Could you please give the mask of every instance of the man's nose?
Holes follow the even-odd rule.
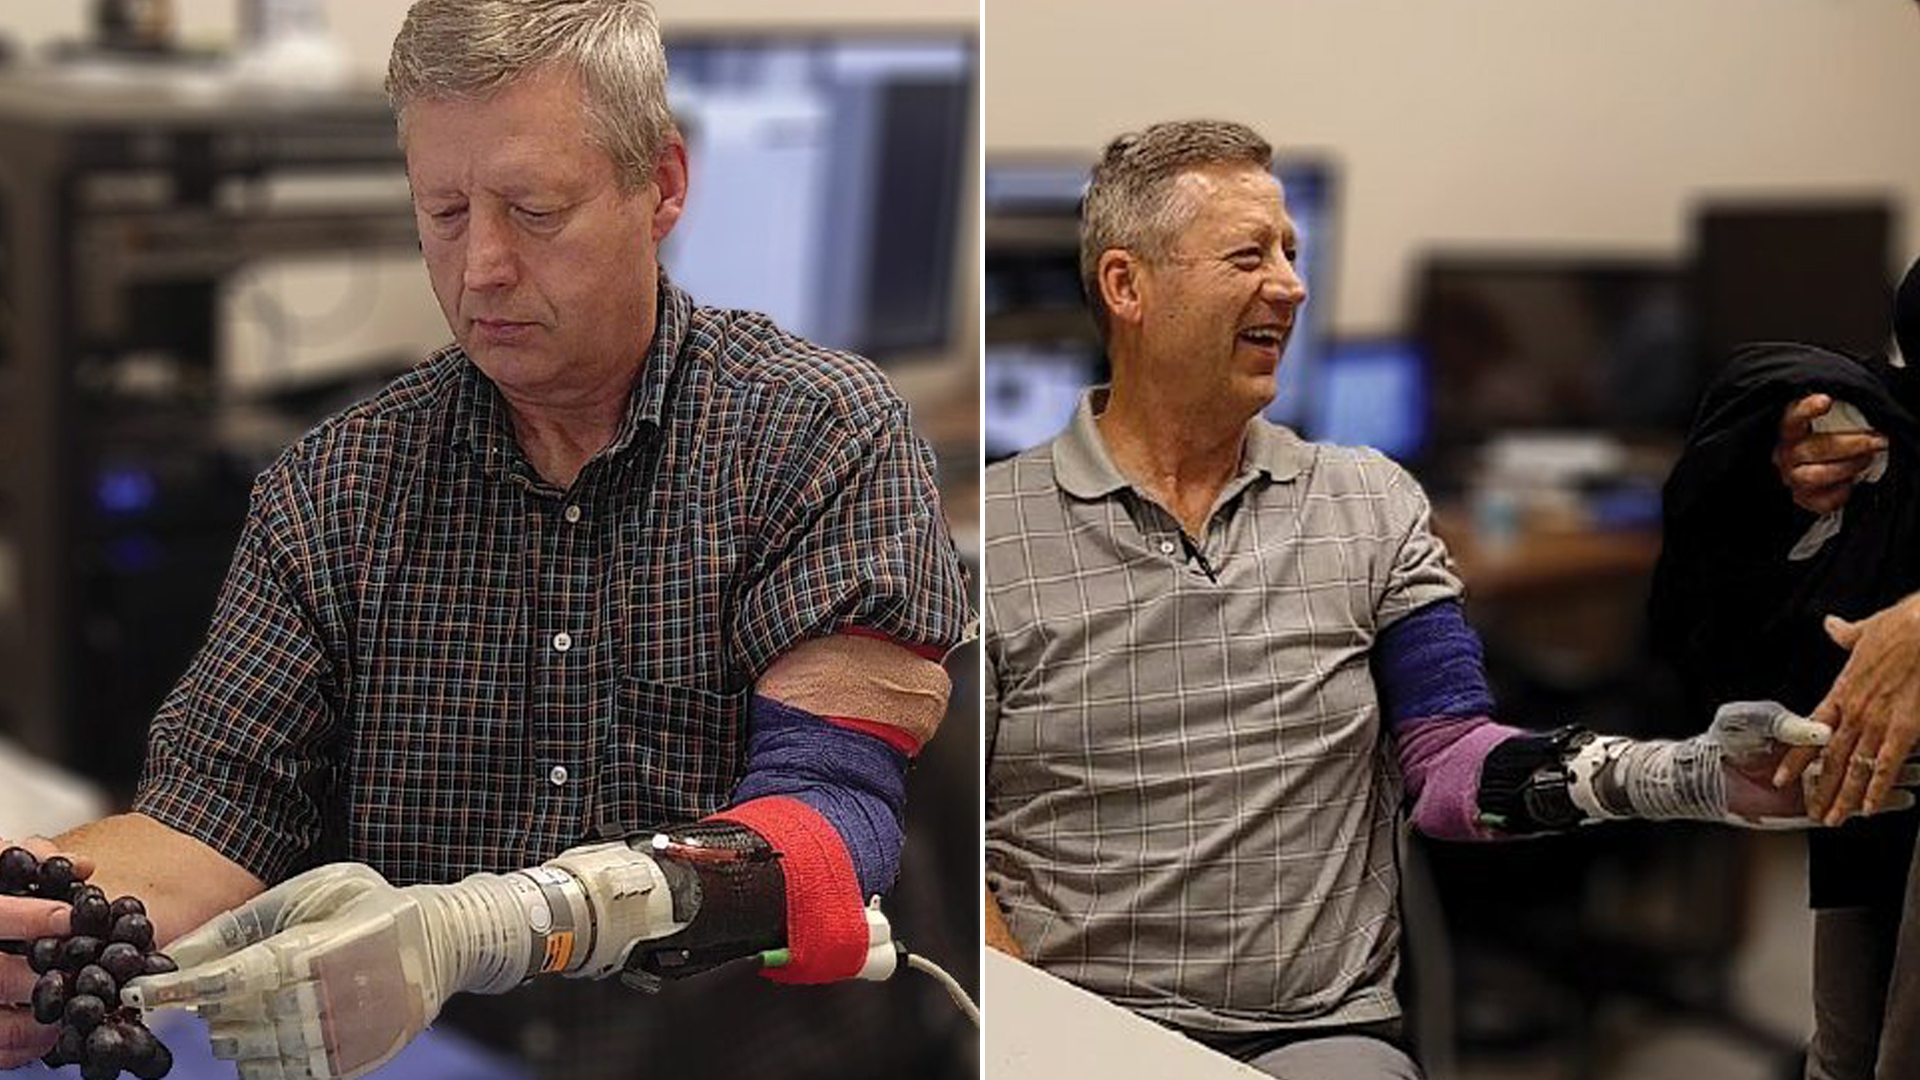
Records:
[[[471,213],[467,228],[463,284],[470,290],[498,289],[512,285],[517,278],[517,263],[510,223],[495,215]]]
[[[1308,295],[1306,284],[1293,261],[1282,257],[1275,260],[1275,272],[1269,275],[1263,286],[1263,295],[1271,302],[1292,309],[1305,303]]]

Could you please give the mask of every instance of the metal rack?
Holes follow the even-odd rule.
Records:
[[[214,367],[220,344],[216,305],[221,279],[258,260],[369,249],[412,249],[418,241],[405,199],[302,200],[287,206],[257,196],[266,182],[397,174],[404,167],[386,102],[375,91],[292,95],[224,88],[202,73],[151,66],[119,70],[27,69],[0,76],[0,478],[0,728],[43,757],[84,766],[116,788],[130,784],[153,708],[199,644],[217,583],[240,527],[250,471],[213,465],[221,406]],[[131,495],[188,493],[147,520],[113,516],[111,458],[132,470]],[[130,357],[143,357],[164,376],[130,392],[109,377]],[[102,560],[115,552],[152,560],[138,584],[114,578]]]

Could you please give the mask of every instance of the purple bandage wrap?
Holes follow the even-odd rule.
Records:
[[[1522,731],[1489,721],[1494,702],[1485,680],[1480,641],[1465,621],[1458,600],[1445,600],[1428,605],[1396,622],[1381,634],[1373,654],[1373,666],[1384,717],[1394,737],[1408,797],[1412,802],[1411,821],[1422,833],[1439,839],[1476,840],[1498,836],[1479,824],[1478,793],[1483,762],[1493,747]]]
[[[1465,620],[1458,600],[1442,600],[1428,605],[1400,619],[1381,633],[1373,652],[1373,668],[1385,720],[1394,730],[1407,721],[1437,717],[1484,717],[1492,714],[1494,703],[1485,678],[1482,651],[1478,637]]]
[[[831,723],[820,716],[756,694],[752,701],[747,770],[732,796],[735,804],[767,796],[790,796],[815,810],[833,827],[846,847],[864,897],[884,893],[897,876],[903,835],[902,824],[907,756],[875,736]]]

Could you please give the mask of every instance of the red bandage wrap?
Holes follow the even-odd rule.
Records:
[[[922,747],[922,742],[905,730],[894,725],[854,717],[832,716],[822,716],[821,720],[839,727],[863,733],[879,739],[910,758],[916,757]]]
[[[743,825],[760,834],[780,854],[786,889],[789,964],[761,972],[768,978],[783,983],[825,983],[854,977],[864,965],[868,951],[868,933],[863,902],[852,862],[839,834],[823,816],[799,800],[781,795],[754,799],[710,816]]]

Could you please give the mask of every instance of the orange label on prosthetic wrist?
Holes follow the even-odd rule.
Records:
[[[550,973],[563,971],[571,958],[575,937],[573,931],[559,931],[548,936],[545,943],[545,957],[540,973]]]

